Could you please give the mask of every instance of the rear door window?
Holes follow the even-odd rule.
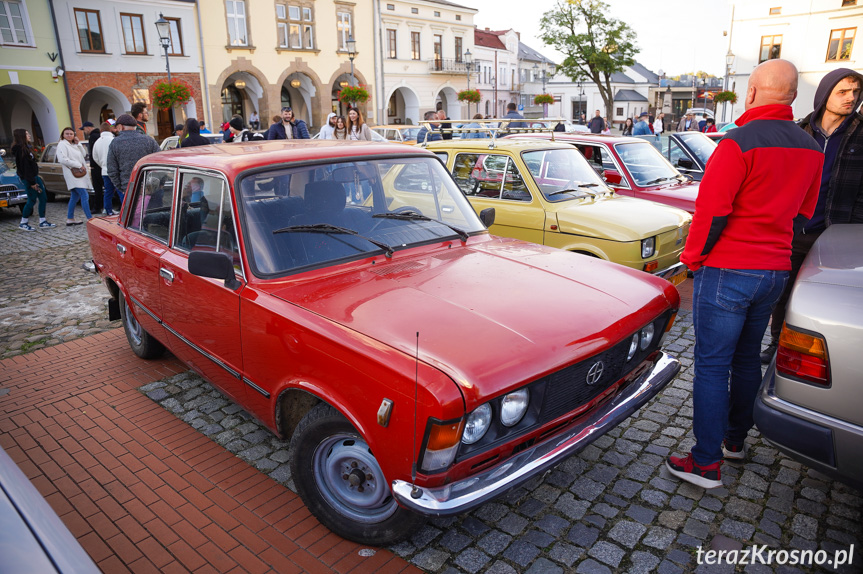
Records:
[[[144,171],[138,180],[131,203],[132,214],[129,228],[136,230],[151,236],[167,244],[171,220],[171,209],[174,195],[175,169],[152,169]]]

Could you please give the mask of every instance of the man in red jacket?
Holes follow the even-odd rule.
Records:
[[[789,61],[774,59],[760,64],[751,74],[745,101],[746,112],[735,122],[741,127],[728,132],[710,158],[700,188],[690,232],[681,260],[694,272],[693,311],[696,344],[694,353],[693,424],[696,443],[688,457],[668,457],[666,464],[671,474],[707,489],[721,486],[720,467],[723,458],[744,459],[744,440],[753,424],[752,410],[761,380],[760,344],[772,310],[789,277],[792,231],[811,217],[816,206],[824,155],[812,138],[795,125],[791,105],[797,94],[797,70]]]

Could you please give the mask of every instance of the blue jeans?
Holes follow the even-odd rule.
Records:
[[[102,175],[104,189],[103,206],[107,213],[113,213],[112,200],[114,193],[118,194],[121,206],[124,199],[123,193],[117,188],[116,188],[111,180],[107,175]]]
[[[44,182],[40,176],[36,176],[36,182],[42,191],[38,194],[32,187],[28,186],[26,187],[27,201],[22,212],[22,218],[27,219],[32,215],[34,207],[38,202],[38,213],[40,218],[44,218],[46,213],[46,203],[47,193],[45,187]]]
[[[697,445],[691,450],[696,463],[703,466],[715,463],[723,458],[721,447],[724,438],[732,445],[742,445],[753,423],[752,412],[762,377],[760,359],[760,345],[772,312],[788,280],[789,271],[723,269],[703,266],[694,272],[693,313],[695,332],[695,373],[693,397],[694,409],[693,427]]]
[[[84,188],[72,188],[70,191],[70,197],[67,210],[67,219],[72,219],[74,216],[75,205],[79,200],[87,219],[93,218],[89,206],[89,198],[87,190]]]

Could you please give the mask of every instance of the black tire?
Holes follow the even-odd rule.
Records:
[[[127,300],[124,295],[120,305],[121,319],[126,336],[130,346],[135,354],[142,359],[154,359],[160,357],[163,353],[165,349],[164,345],[143,329],[129,308]]]
[[[326,403],[319,403],[307,413],[297,426],[291,441],[293,456],[291,460],[291,472],[297,491],[314,516],[331,531],[347,539],[364,545],[379,546],[389,545],[405,539],[421,527],[425,521],[423,517],[399,506],[392,495],[389,485],[368,446],[355,428],[337,411]]]

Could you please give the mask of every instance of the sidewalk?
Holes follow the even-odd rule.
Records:
[[[239,459],[140,393],[136,387],[187,370],[172,357],[156,361],[141,361],[130,352],[121,328],[0,361],[0,444],[17,463],[104,572],[361,572],[420,572],[387,550],[367,549],[336,536],[316,521],[295,494]]]

